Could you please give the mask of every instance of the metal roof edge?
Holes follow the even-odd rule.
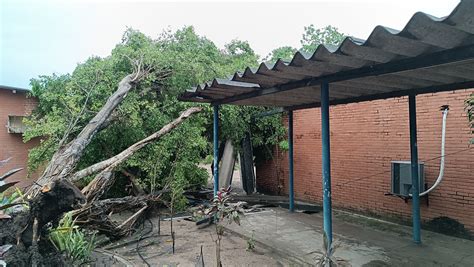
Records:
[[[0,85],[0,90],[19,91],[17,92],[28,93],[32,91],[30,89],[15,87],[10,86]]]

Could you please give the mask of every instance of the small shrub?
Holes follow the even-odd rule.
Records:
[[[88,239],[85,232],[78,227],[73,220],[71,213],[66,213],[59,223],[59,225],[55,228],[50,230],[49,237],[50,240],[57,250],[64,254],[67,260],[68,260],[74,265],[80,265],[84,263],[89,260],[90,256],[96,245],[95,238],[95,233]]]
[[[216,245],[216,264],[218,267],[222,266],[220,254],[221,250],[221,241],[224,234],[224,226],[221,224],[226,220],[229,224],[233,222],[240,226],[240,217],[243,213],[243,207],[242,209],[243,202],[234,203],[230,203],[231,198],[230,191],[230,187],[226,189],[221,189],[214,198],[211,206],[203,211],[203,215],[204,214],[210,217],[214,217],[215,223],[216,228],[215,228],[217,237],[215,241]]]
[[[254,250],[256,245],[255,242],[254,236],[254,232],[253,231],[251,237],[247,239],[247,246],[246,250],[248,251],[252,251]]]
[[[281,150],[286,151],[290,150],[289,149],[289,144],[288,140],[283,140],[279,142],[279,146]]]

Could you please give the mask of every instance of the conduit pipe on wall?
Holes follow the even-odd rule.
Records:
[[[449,107],[449,106],[445,105],[447,106],[442,106],[443,117],[442,126],[442,135],[441,148],[440,167],[439,174],[437,179],[433,185],[428,189],[425,191],[420,193],[419,196],[423,196],[429,193],[439,186],[442,180],[444,175],[445,159],[445,143],[446,127],[446,123]]]

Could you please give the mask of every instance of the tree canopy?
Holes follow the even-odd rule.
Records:
[[[315,27],[312,23],[310,26],[304,27],[304,31],[301,42],[302,47],[301,50],[308,53],[313,53],[316,49],[318,45],[322,44],[332,46],[337,46],[344,40],[345,36],[343,33],[339,32],[337,28],[330,25],[317,29]]]
[[[271,51],[269,55],[265,58],[266,61],[271,62],[275,62],[279,59],[284,60],[282,61],[288,62],[292,59],[294,55],[297,51],[297,49],[290,46],[284,46],[275,49]]]
[[[133,29],[128,29],[124,34],[122,40],[113,50],[110,56],[104,58],[92,57],[77,66],[71,74],[42,76],[32,80],[32,95],[38,98],[39,104],[28,122],[29,128],[25,135],[25,140],[40,138],[42,144],[30,151],[29,160],[30,170],[34,170],[49,160],[54,152],[58,149],[64,136],[69,140],[73,138],[97,112],[115,89],[118,81],[133,70],[132,60],[139,59],[150,68],[158,70],[130,92],[112,115],[107,127],[98,133],[86,149],[77,169],[81,169],[117,154],[135,142],[144,138],[175,118],[184,110],[194,104],[177,101],[177,95],[195,85],[209,80],[215,77],[225,77],[247,66],[257,66],[259,58],[246,41],[233,40],[222,50],[207,38],[197,35],[192,27],[186,27],[174,32],[168,31],[153,39]],[[168,181],[173,179],[181,188],[202,185],[207,179],[207,172],[197,165],[211,150],[210,144],[212,116],[209,106],[205,104],[206,112],[187,121],[163,139],[144,148],[125,162],[120,169],[135,174],[149,193],[159,189]],[[285,133],[278,116],[265,118],[256,122],[252,121],[253,115],[261,112],[264,108],[226,106],[221,109],[221,136],[226,139],[231,139],[238,143],[246,132],[251,130],[255,147],[275,144]]]
[[[133,72],[134,61],[139,60],[142,64],[155,71],[130,92],[112,115],[105,128],[98,133],[87,147],[77,167],[79,170],[113,156],[157,130],[175,118],[184,110],[195,104],[177,101],[177,96],[185,90],[216,77],[225,78],[237,71],[242,71],[247,67],[258,66],[259,57],[245,40],[232,40],[221,50],[210,40],[195,33],[193,27],[185,27],[174,32],[166,31],[154,39],[134,29],[126,29],[121,41],[106,58],[92,57],[77,66],[73,73],[61,75],[45,75],[32,80],[32,95],[38,98],[39,104],[28,122],[29,127],[24,136],[25,140],[40,138],[41,144],[29,152],[29,168],[32,172],[47,162],[64,141],[72,140],[102,106],[115,89],[118,82],[126,75]],[[123,163],[115,175],[132,174],[136,176],[143,187],[150,192],[161,189],[170,180],[180,190],[186,187],[199,186],[205,183],[208,177],[207,172],[197,165],[211,152],[212,118],[210,106],[206,105],[203,113],[187,121],[164,138],[145,147]],[[286,131],[279,115],[255,119],[265,108],[223,105],[220,112],[220,135],[222,140],[231,139],[237,145],[247,132],[251,132],[257,161],[269,156],[274,145],[279,144],[285,148]],[[303,50],[309,50],[321,43],[337,44],[344,36],[333,27],[329,26],[318,30],[312,25],[306,27],[301,42]],[[295,52],[295,48],[284,46],[272,51],[266,60],[275,61],[279,58],[289,60]],[[126,179],[116,179],[122,182]]]
[[[290,61],[296,51],[300,51],[306,53],[314,53],[318,45],[339,46],[346,36],[342,33],[335,27],[330,25],[320,28],[316,28],[312,23],[311,25],[304,27],[304,32],[300,41],[301,45],[299,49],[289,46],[285,46],[274,49],[265,59],[267,61],[273,63],[280,59],[286,61]]]

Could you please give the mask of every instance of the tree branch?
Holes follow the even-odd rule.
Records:
[[[100,172],[82,191],[86,196],[88,201],[92,201],[99,198],[113,183],[112,170],[146,145],[160,138],[175,128],[186,119],[192,115],[201,111],[203,109],[199,107],[193,107],[181,113],[181,114],[178,118],[164,126],[158,131],[144,139],[141,140],[131,146],[120,153],[113,157],[93,165],[76,173],[71,177],[72,181],[75,181],[91,174]]]
[[[73,174],[70,180],[72,181],[76,181],[85,177],[101,171],[113,164],[115,166],[119,164],[135,153],[137,151],[146,145],[160,138],[178,126],[179,124],[192,115],[201,111],[203,108],[193,107],[181,113],[181,114],[178,118],[164,126],[160,130],[145,138],[135,143],[129,147],[118,154],[110,158],[90,166]]]

